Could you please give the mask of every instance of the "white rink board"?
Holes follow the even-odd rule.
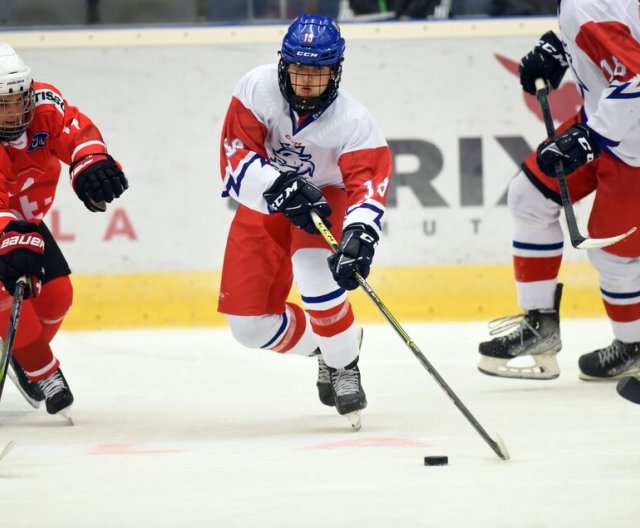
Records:
[[[70,102],[92,117],[102,130],[114,156],[122,162],[132,186],[118,205],[121,216],[89,214],[72,194],[64,177],[56,203],[55,231],[74,271],[84,273],[220,270],[231,210],[220,195],[218,148],[220,129],[234,84],[244,72],[256,65],[277,60],[277,43],[258,44],[128,47],[115,46],[48,49],[26,47],[20,51],[38,79],[57,85]],[[516,62],[537,40],[528,34],[522,37],[413,39],[407,40],[359,40],[348,42],[342,86],[362,100],[371,109],[391,144],[408,146],[409,153],[395,155],[395,197],[387,211],[387,234],[375,258],[380,266],[505,263],[510,261],[511,217],[505,205],[497,205],[519,167],[504,142],[531,149],[542,139],[544,126],[524,103],[517,77],[498,61],[496,54]],[[587,204],[576,209],[581,226],[586,225]],[[568,250],[566,260],[583,260],[582,252]],[[103,242],[111,221],[116,233]],[[467,177],[461,177],[461,162],[466,166]]]

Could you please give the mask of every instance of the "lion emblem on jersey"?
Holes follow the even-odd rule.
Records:
[[[312,156],[304,152],[305,146],[297,146],[286,143],[280,142],[281,148],[273,152],[270,161],[278,165],[284,171],[288,170],[294,172],[300,176],[306,176],[313,177],[315,166],[311,160]]]

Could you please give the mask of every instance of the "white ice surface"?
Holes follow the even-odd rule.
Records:
[[[227,329],[60,333],[54,347],[76,397],[73,427],[26,404],[13,386],[7,384],[0,407],[0,449],[13,439],[17,445],[0,464],[0,524],[1,528],[178,527],[275,527],[326,528],[358,527],[623,528],[640,526],[640,407],[618,397],[613,384],[578,381],[577,357],[612,340],[607,321],[563,321],[564,349],[559,356],[561,378],[553,381],[506,380],[484,376],[476,370],[478,342],[487,337],[485,323],[406,325],[406,330],[491,436],[499,432],[512,455],[510,462],[500,461],[388,325],[366,326],[360,367],[370,406],[363,412],[363,430],[354,434],[345,418],[318,402],[315,388],[316,360],[245,349],[234,343]],[[424,467],[423,458],[430,455],[448,455],[448,467]]]

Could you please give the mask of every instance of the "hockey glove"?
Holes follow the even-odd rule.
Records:
[[[366,224],[359,223],[349,225],[343,230],[341,242],[337,251],[328,258],[329,266],[335,280],[339,286],[347,290],[357,289],[359,283],[353,273],[357,272],[364,278],[368,277],[375,250],[379,238],[375,230]]]
[[[594,160],[598,157],[600,150],[593,131],[581,124],[576,124],[571,127],[561,134],[540,144],[537,150],[537,162],[540,169],[548,176],[556,177],[554,165],[561,160],[566,174],[569,175],[580,167]]]
[[[524,90],[528,93],[535,95],[536,91],[535,83],[536,79],[541,78],[546,82],[548,91],[558,87],[568,67],[566,56],[561,42],[554,32],[548,30],[540,39],[535,48],[522,58],[519,66],[520,74],[520,82]]]
[[[280,174],[273,184],[263,195],[271,211],[277,213],[283,213],[292,224],[311,234],[318,233],[310,214],[311,210],[315,210],[329,228],[331,224],[327,220],[332,211],[319,188],[304,178],[292,172]]]
[[[36,231],[34,225],[25,221],[11,221],[0,235],[0,279],[6,291],[14,295],[17,280],[24,275],[31,276],[31,291],[26,289],[24,298],[28,298],[30,294],[35,297],[40,292],[41,280],[44,276],[43,258],[44,250],[44,241],[41,235]]]
[[[81,157],[70,166],[70,174],[74,191],[88,209],[93,212],[105,212],[107,204],[119,197],[128,187],[128,182],[118,163],[109,154],[92,154]]]

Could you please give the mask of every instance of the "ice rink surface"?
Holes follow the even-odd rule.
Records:
[[[41,410],[32,410],[8,381],[0,408],[0,449],[13,439],[17,445],[0,464],[0,526],[8,528],[167,527],[358,527],[625,528],[638,527],[640,510],[640,407],[618,397],[613,384],[583,382],[578,379],[577,356],[612,341],[607,321],[563,321],[563,350],[559,356],[561,377],[553,381],[506,380],[484,376],[477,371],[477,342],[487,337],[486,323],[406,324],[407,332],[489,433],[500,433],[513,458],[506,463],[497,457],[387,324],[366,326],[361,361],[363,383],[369,399],[360,433],[351,432],[347,420],[318,402],[315,389],[316,360],[245,349],[234,343],[227,329],[126,331],[91,333],[61,333],[53,344],[76,398],[73,427]],[[424,456],[448,455],[448,467],[424,467]]]

